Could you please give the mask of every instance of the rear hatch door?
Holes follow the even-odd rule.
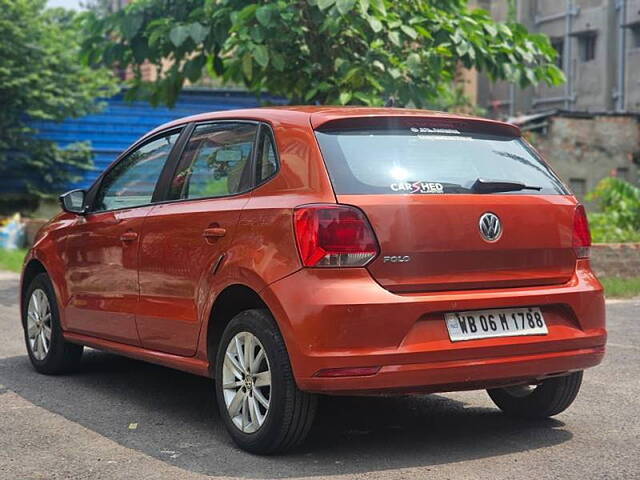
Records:
[[[572,277],[576,259],[572,246],[572,231],[576,202],[562,183],[532,148],[522,140],[512,127],[467,120],[458,124],[431,118],[402,117],[327,122],[316,129],[316,135],[339,203],[355,205],[366,213],[380,244],[381,253],[368,267],[371,274],[384,287],[395,292],[412,292],[543,285],[564,283]],[[501,182],[519,183],[524,187],[506,191],[492,191],[491,186]],[[495,230],[498,222],[499,232],[484,232],[481,219]],[[476,190],[478,178],[490,187]]]
[[[373,277],[385,288],[400,292],[527,286],[565,283],[571,278],[575,264],[575,257],[572,247],[572,226],[575,204],[570,198],[559,196],[526,196],[490,195],[412,196],[408,198],[374,195],[338,195],[338,202],[358,206],[365,212],[379,241],[381,253],[368,267]],[[487,242],[480,233],[479,218],[487,212],[495,214],[502,224],[502,234],[496,242]]]

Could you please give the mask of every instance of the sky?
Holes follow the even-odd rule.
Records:
[[[49,0],[48,2],[48,6],[53,7],[64,7],[70,9],[79,9],[80,0]]]

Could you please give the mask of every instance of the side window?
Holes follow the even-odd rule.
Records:
[[[251,123],[220,122],[200,125],[195,128],[185,148],[170,187],[169,198],[175,200],[225,196],[243,192],[250,188],[250,165],[258,125]]]
[[[261,183],[275,174],[278,168],[278,164],[274,142],[272,134],[268,127],[265,126],[261,128],[261,137],[259,143],[259,148],[256,163],[257,174],[256,181],[257,183]]]
[[[106,175],[103,179],[96,195],[93,211],[100,211],[135,207],[151,203],[156,184],[166,161],[179,136],[179,132],[174,132],[147,143],[130,153],[116,164]]]

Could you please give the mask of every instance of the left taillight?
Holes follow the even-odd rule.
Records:
[[[345,205],[322,204],[298,206],[294,211],[294,227],[296,240],[303,266],[308,267],[363,267],[378,255],[379,247],[373,231],[364,213],[357,208]]]
[[[573,236],[572,245],[575,253],[578,258],[588,258],[590,255],[590,249],[592,242],[586,213],[584,207],[581,205],[577,205],[574,215]]]

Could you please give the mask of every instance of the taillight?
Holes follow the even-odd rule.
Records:
[[[584,207],[582,205],[578,205],[575,211],[573,226],[573,238],[572,243],[575,253],[578,258],[587,258],[590,256],[591,238],[588,221]]]
[[[362,267],[375,258],[379,251],[378,244],[372,229],[364,213],[355,207],[342,205],[319,204],[317,205],[307,205],[296,208],[294,212],[294,226],[296,239],[303,266],[308,267]]]

